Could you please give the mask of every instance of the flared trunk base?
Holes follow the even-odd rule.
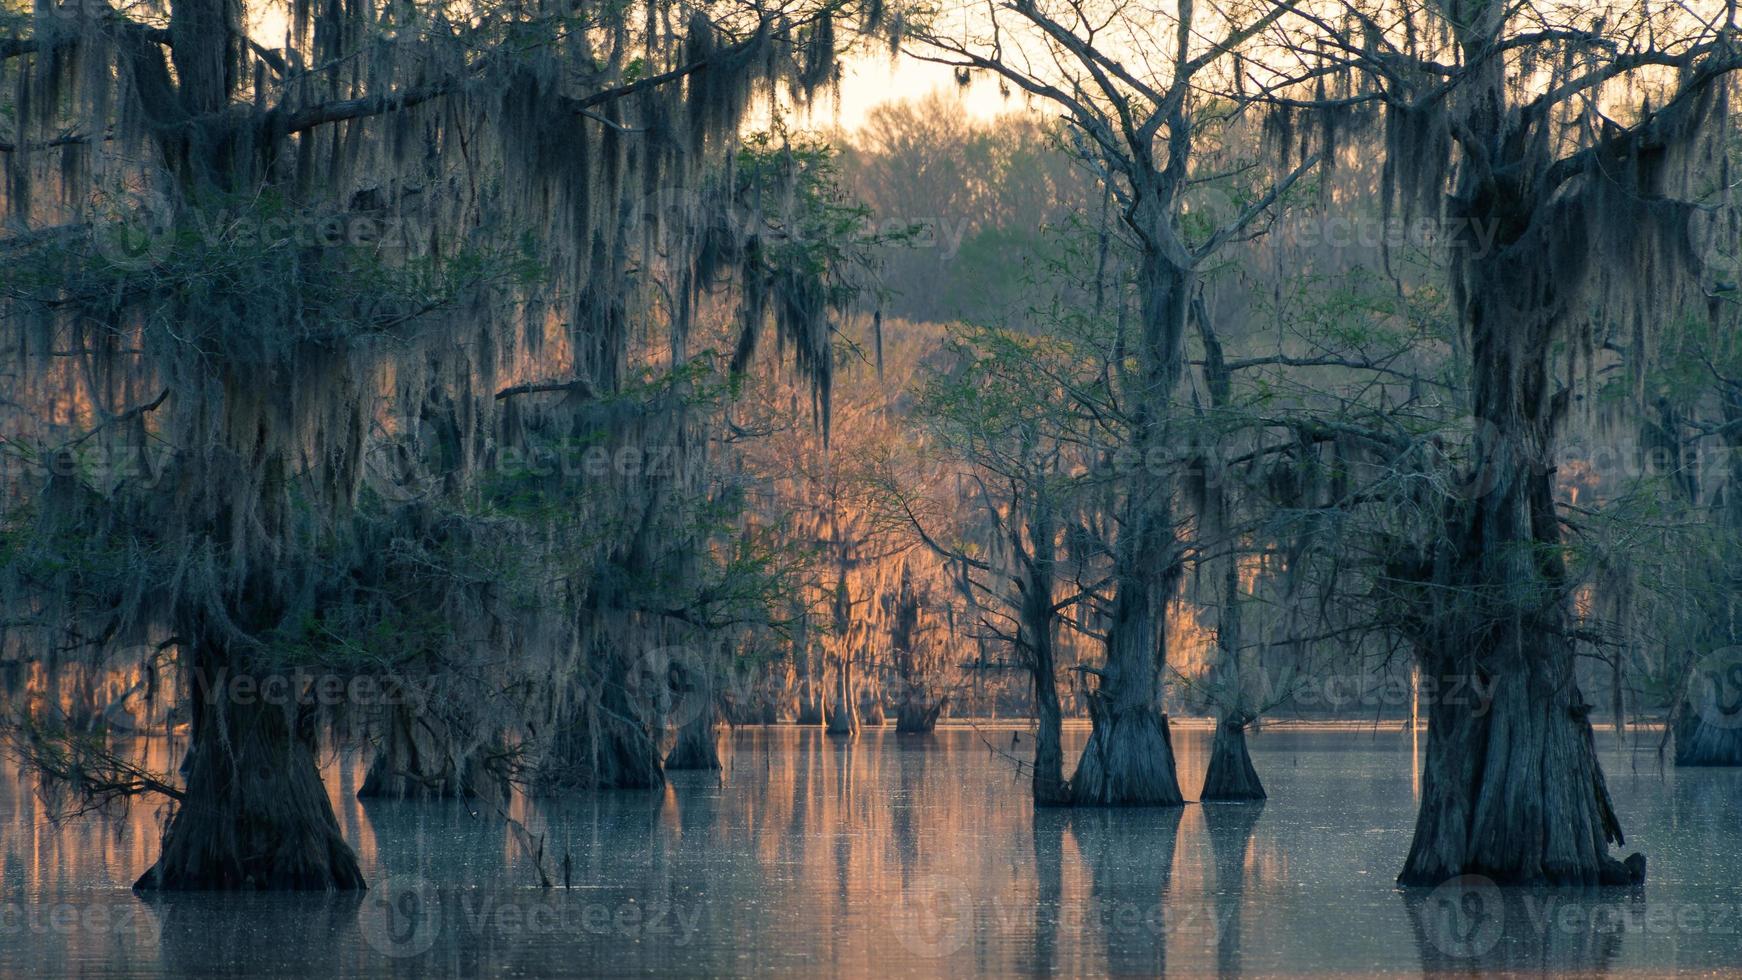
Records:
[[[648,726],[628,720],[628,712],[586,704],[560,734],[539,766],[532,789],[545,796],[576,789],[650,789],[664,787],[665,781],[658,744]]]
[[[309,742],[292,731],[291,714],[280,707],[229,707],[228,712],[211,711],[198,727],[186,767],[187,786],[169,824],[158,861],[135,882],[135,890],[350,890],[366,888],[354,851],[343,839]]]
[[[920,734],[933,732],[944,705],[944,701],[926,702],[915,699],[901,702],[896,713],[896,732],[906,734]]]
[[[693,770],[709,771],[722,769],[718,748],[718,733],[714,724],[708,721],[697,721],[680,728],[676,739],[664,762],[664,769],[668,771]]]
[[[1149,705],[1130,706],[1118,712],[1092,706],[1093,730],[1070,783],[1073,804],[1080,806],[1184,806],[1184,800],[1179,788],[1167,717]]]
[[[1210,761],[1200,798],[1203,802],[1245,802],[1266,800],[1266,794],[1250,758],[1243,724],[1234,719],[1224,719],[1218,726],[1214,737]]]
[[[1675,764],[1679,767],[1731,767],[1742,766],[1742,715],[1737,716],[1734,723],[1714,724],[1689,707],[1684,707],[1683,715],[1678,723],[1675,735]]]
[[[1610,856],[1608,845],[1624,843],[1597,757],[1588,711],[1565,663],[1560,671],[1538,669],[1496,677],[1489,705],[1457,703],[1445,698],[1430,711],[1427,756],[1415,839],[1398,883],[1408,886],[1434,886],[1464,875],[1482,875],[1498,884],[1625,885],[1643,881],[1645,858],[1637,853],[1622,861]]]
[[[358,799],[416,800],[456,799],[481,799],[504,805],[512,793],[507,773],[493,767],[479,752],[463,753],[448,739],[438,738],[437,732],[448,733],[448,729],[411,710],[395,710],[388,718],[388,730],[356,794]]]

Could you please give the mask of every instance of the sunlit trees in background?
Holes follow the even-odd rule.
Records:
[[[1184,570],[1185,545],[1178,533],[1178,475],[1149,465],[1172,453],[1184,374],[1187,321],[1201,265],[1266,211],[1317,159],[1310,159],[1275,180],[1218,227],[1203,229],[1186,220],[1185,191],[1206,174],[1194,169],[1194,151],[1224,119],[1194,83],[1281,17],[1282,9],[1237,11],[1228,19],[1203,17],[1191,6],[1130,16],[1119,8],[1025,2],[978,15],[952,7],[911,32],[910,53],[969,74],[981,73],[1060,112],[1082,157],[1099,169],[1130,255],[1128,287],[1133,314],[1113,343],[1113,383],[1129,422],[1119,456],[1144,463],[1126,466],[1115,485],[1110,539],[1112,585],[1104,664],[1096,669],[1089,701],[1094,730],[1070,781],[1077,804],[1177,804],[1182,802],[1160,698],[1167,653],[1168,613]]]

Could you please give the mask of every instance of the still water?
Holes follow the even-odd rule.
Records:
[[[1392,882],[1410,841],[1417,779],[1409,735],[1391,731],[1268,730],[1252,736],[1253,757],[1272,797],[1268,805],[1194,805],[1183,809],[1035,813],[1005,754],[1028,755],[1007,729],[949,730],[920,738],[873,730],[847,742],[811,730],[750,728],[734,732],[724,774],[675,774],[665,791],[600,793],[512,808],[527,834],[460,804],[358,804],[356,762],[333,766],[328,780],[344,827],[374,888],[363,896],[217,895],[138,898],[128,887],[156,855],[156,815],[148,807],[56,825],[11,768],[0,777],[0,976],[329,975],[1003,975],[1038,973],[1150,975],[1403,974],[1480,969],[1735,973],[1742,968],[1742,770],[1660,770],[1650,752],[1608,751],[1603,762],[1632,849],[1645,850],[1651,864],[1644,889],[1488,893],[1479,881],[1458,892],[1399,892]],[[1207,760],[1208,732],[1175,731],[1183,785],[1195,791]],[[541,888],[535,857],[540,841],[555,888]]]

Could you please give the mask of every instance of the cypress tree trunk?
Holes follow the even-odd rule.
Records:
[[[192,438],[182,444],[179,509],[187,518],[188,547],[208,547],[234,579],[192,586],[206,594],[180,596],[179,627],[190,685],[191,744],[184,765],[186,785],[165,834],[159,859],[134,885],[139,889],[357,889],[365,886],[353,852],[343,839],[317,767],[314,711],[300,698],[269,697],[231,685],[252,669],[250,659],[282,623],[287,604],[279,564],[294,542],[290,483],[293,453],[324,457],[332,449],[321,434],[303,445],[296,396],[283,391],[300,370],[332,378],[339,361],[328,353],[298,351],[292,362],[265,366],[225,350],[200,353],[182,395],[188,402],[174,406]],[[169,6],[169,59],[176,72],[170,89],[160,53],[130,54],[135,78],[152,77],[151,94],[185,117],[215,119],[239,90],[240,7],[225,0],[182,0]],[[251,156],[237,150],[235,121],[153,132],[193,207],[202,195],[258,188]],[[231,312],[166,306],[188,324]]]
[[[1676,717],[1674,730],[1675,764],[1680,767],[1742,766],[1742,654],[1736,646],[1738,635],[1733,597],[1742,591],[1742,575],[1729,568],[1717,568],[1713,573],[1728,586],[1731,599],[1716,618],[1714,643],[1730,656],[1709,657],[1698,663]],[[1724,442],[1730,464],[1721,502],[1715,509],[1731,544],[1742,527],[1742,390],[1726,385],[1721,396]]]
[[[224,667],[231,659],[207,641],[194,650],[195,671],[192,698],[192,739],[184,767],[187,785],[166,831],[158,860],[133,886],[142,890],[346,890],[366,887],[354,854],[342,836],[317,767],[313,711],[293,705],[266,703],[255,697],[234,697]]]
[[[504,804],[512,792],[505,772],[495,771],[478,751],[465,752],[456,743],[450,728],[430,713],[408,704],[393,704],[386,713],[387,729],[356,796],[360,799],[485,799]]]
[[[681,720],[674,743],[664,762],[665,770],[718,770],[722,768],[718,750],[718,713],[714,700],[713,686],[707,669],[692,669],[683,671],[683,682],[694,686],[681,701],[686,707],[685,713],[690,716]]]
[[[1645,859],[1636,854],[1624,864],[1608,855],[1608,844],[1625,842],[1598,763],[1589,712],[1574,675],[1574,650],[1567,632],[1567,585],[1550,465],[1564,395],[1551,397],[1547,362],[1555,315],[1535,308],[1541,296],[1509,297],[1511,256],[1466,262],[1463,316],[1472,342],[1477,475],[1462,498],[1449,501],[1444,533],[1424,578],[1429,584],[1418,647],[1423,673],[1437,681],[1429,711],[1426,765],[1414,840],[1399,883],[1433,886],[1463,874],[1481,874],[1501,883],[1616,884],[1642,879]]]
[[[1070,785],[1064,780],[1061,738],[1061,713],[1052,666],[1049,662],[1044,668],[1038,667],[1033,671],[1037,724],[1032,780],[1033,799],[1037,806],[1062,806],[1071,803]]]
[[[1028,657],[1033,689],[1037,726],[1032,776],[1032,792],[1035,805],[1040,807],[1068,805],[1072,802],[1071,786],[1064,779],[1061,737],[1061,708],[1057,690],[1052,580],[1052,524],[1049,511],[1043,504],[1036,508],[1035,556],[1027,565],[1028,585],[1023,591],[1021,634]]]
[[[1568,632],[1570,582],[1555,500],[1557,437],[1573,391],[1552,373],[1613,326],[1628,319],[1642,342],[1653,319],[1709,298],[1694,291],[1707,265],[1695,223],[1697,183],[1721,157],[1731,64],[1717,55],[1683,71],[1666,91],[1635,94],[1632,80],[1596,134],[1562,123],[1592,98],[1576,85],[1541,92],[1518,85],[1511,64],[1490,54],[1519,36],[1509,7],[1491,0],[1429,12],[1462,57],[1453,93],[1402,99],[1388,113],[1387,203],[1401,190],[1405,213],[1430,204],[1455,228],[1449,286],[1468,353],[1476,451],[1474,479],[1446,502],[1442,521],[1393,584],[1416,592],[1412,631],[1424,675],[1437,683],[1429,710],[1427,759],[1416,836],[1400,881],[1431,886],[1462,874],[1481,874],[1499,882],[1620,883],[1643,878],[1643,856],[1617,861],[1607,847],[1624,841],[1598,762],[1588,706],[1576,683],[1574,646]],[[1576,47],[1545,46],[1541,56],[1572,57]],[[1606,121],[1633,115],[1631,127]]]
[[[896,732],[907,734],[922,734],[932,732],[946,703],[945,699],[929,700],[910,694],[897,706],[896,717]]]
[[[1147,248],[1139,271],[1142,304],[1141,377],[1134,381],[1139,387],[1122,533],[1115,553],[1115,597],[1106,643],[1107,658],[1087,699],[1093,729],[1071,780],[1072,799],[1079,805],[1182,805],[1167,719],[1159,709],[1161,665],[1165,662],[1166,612],[1182,572],[1179,550],[1174,538],[1171,485],[1165,474],[1150,473],[1149,467],[1164,444],[1162,431],[1180,372],[1180,344],[1191,277],[1189,261],[1173,261]],[[1153,229],[1167,228],[1166,212],[1140,212],[1137,222]]]
[[[1244,731],[1252,719],[1246,711],[1241,663],[1241,609],[1239,593],[1239,563],[1231,544],[1223,568],[1216,650],[1218,682],[1215,687],[1223,701],[1213,739],[1211,757],[1200,796],[1200,801],[1261,801],[1267,797],[1249,755]],[[1227,403],[1227,371],[1213,332],[1206,326],[1204,330],[1210,388],[1218,405]],[[1228,474],[1216,479],[1208,509],[1219,532],[1227,536],[1231,524],[1231,505],[1227,488]]]
[[[795,610],[794,620],[796,624],[793,642],[797,691],[796,725],[821,725],[824,721],[824,708],[823,685],[817,663],[817,652],[809,642],[808,620],[801,610]]]
[[[1532,653],[1518,645],[1527,636],[1519,630],[1506,641],[1510,651],[1489,661],[1497,668],[1492,708],[1486,711],[1436,698],[1429,711],[1427,759],[1414,841],[1399,882],[1406,885],[1434,885],[1465,874],[1481,874],[1500,883],[1625,884],[1643,879],[1644,858],[1636,853],[1624,863],[1608,855],[1608,843],[1625,843],[1597,759],[1587,706],[1573,681],[1570,648]],[[1434,673],[1448,688],[1461,682],[1461,674]]]
[[[887,721],[880,694],[873,693],[871,697],[866,701],[867,706],[864,711],[861,720],[863,725],[879,727],[884,726]]]
[[[831,601],[831,628],[829,644],[836,652],[835,688],[832,697],[825,701],[826,729],[830,735],[852,735],[859,731],[858,705],[852,672],[855,626],[853,619],[853,600],[847,574],[849,560],[846,546],[842,544],[837,555],[837,578]],[[838,516],[831,509],[830,528],[839,528]]]
[[[646,685],[631,677],[634,667],[618,654],[606,653],[602,681],[593,689],[578,691],[542,763],[536,785],[544,793],[576,789],[620,788],[639,789],[660,788],[666,784],[659,750],[660,732],[648,717],[649,701],[640,696]]]
[[[921,629],[921,610],[929,603],[930,593],[915,587],[911,566],[903,561],[898,586],[894,594],[885,599],[885,608],[889,614],[889,654],[894,666],[893,677],[898,686],[895,707],[897,733],[912,734],[932,732],[948,697],[933,695],[921,654],[930,650],[930,641],[924,638]]]
[[[1688,702],[1682,704],[1674,731],[1675,765],[1679,767],[1725,767],[1742,766],[1742,703],[1724,704],[1715,697],[1698,705]],[[1723,690],[1715,680],[1713,685],[1720,695]],[[1742,685],[1737,685],[1732,691],[1742,691]]]
[[[694,720],[680,727],[674,745],[664,760],[664,769],[669,771],[686,770],[718,770],[722,768],[718,750],[718,732],[712,712],[706,712]]]
[[[1266,794],[1249,756],[1245,735],[1245,716],[1225,713],[1219,720],[1213,740],[1211,757],[1200,799],[1205,802],[1260,801],[1266,799]]]
[[[798,683],[796,725],[817,726],[824,724],[824,708],[821,687],[807,673],[800,676]]]
[[[827,706],[826,730],[833,735],[847,735],[856,734],[860,728],[855,697],[850,657],[844,653],[837,667],[835,691]]]

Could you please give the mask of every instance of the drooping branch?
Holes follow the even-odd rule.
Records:
[[[498,401],[526,394],[553,392],[562,392],[579,395],[588,400],[596,399],[600,395],[592,382],[586,379],[573,379],[565,381],[532,382],[508,387],[497,392],[493,398]]]

